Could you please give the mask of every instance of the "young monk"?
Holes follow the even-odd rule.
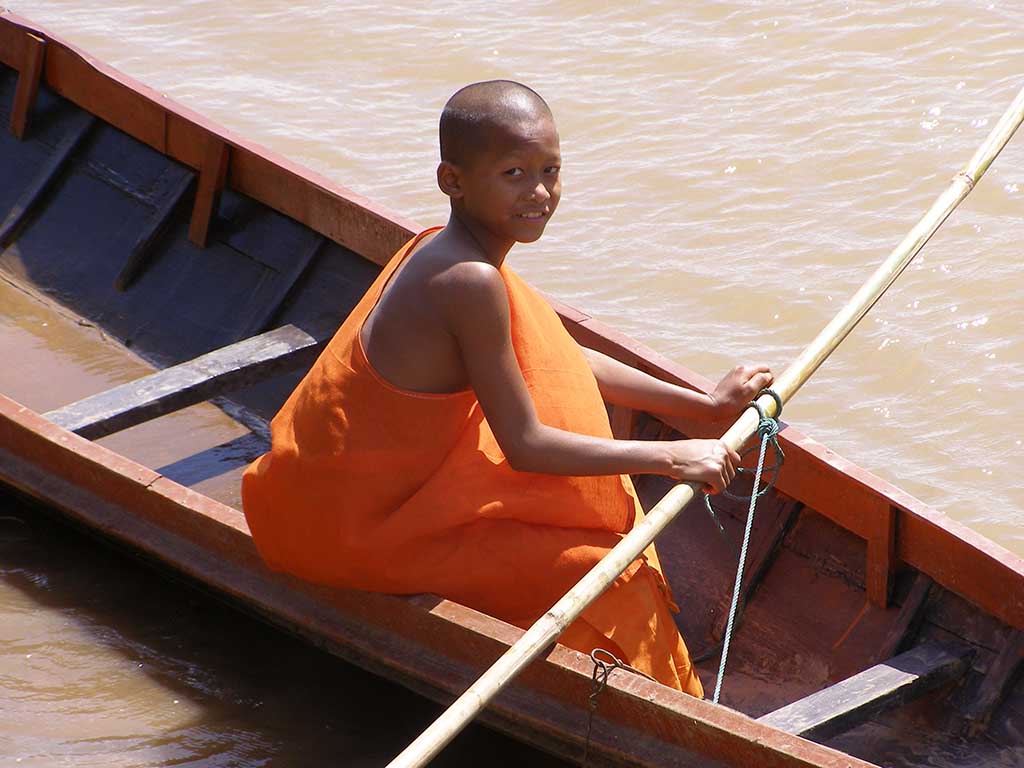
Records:
[[[251,465],[243,478],[243,505],[257,547],[269,566],[324,585],[393,593],[435,593],[525,628],[531,624],[612,548],[643,514],[627,473],[657,473],[722,490],[733,477],[739,457],[719,440],[641,441],[613,440],[603,400],[669,416],[717,420],[736,413],[773,378],[765,366],[735,368],[709,396],[666,383],[574,343],[549,305],[504,263],[513,243],[537,241],[557,207],[561,191],[559,139],[550,110],[537,93],[515,82],[493,81],[466,86],[450,99],[441,115],[438,184],[452,204],[447,226],[419,234],[396,254],[272,422],[272,450]],[[563,635],[560,642],[586,653],[600,646],[667,685],[700,697],[704,693],[671,615],[674,606],[652,545]]]

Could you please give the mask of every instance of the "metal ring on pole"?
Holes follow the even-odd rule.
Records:
[[[771,388],[764,388],[758,392],[751,404],[756,407],[762,419],[766,418],[762,408],[755,402],[763,395],[768,395],[773,398],[776,404],[776,412],[773,418],[777,420],[781,417],[783,406],[783,402],[781,396]]]

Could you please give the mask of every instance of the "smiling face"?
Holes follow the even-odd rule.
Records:
[[[515,242],[533,242],[540,238],[548,221],[558,205],[561,192],[559,138],[552,119],[547,118],[494,128],[487,148],[474,158],[459,166],[452,166],[453,175],[457,177],[457,187],[451,195],[453,207],[478,239],[484,236],[489,242],[483,245],[509,248]]]
[[[469,231],[491,259],[500,260],[515,242],[533,242],[540,237],[560,198],[560,151],[558,134],[548,106],[535,92],[517,83],[494,81],[469,86],[452,97],[442,114],[441,127],[442,162],[438,168],[438,184],[451,199],[453,215]]]

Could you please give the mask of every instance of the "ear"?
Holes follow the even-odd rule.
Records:
[[[437,169],[437,182],[440,189],[444,194],[454,200],[463,197],[463,191],[461,187],[461,177],[459,167],[448,161],[441,161]]]

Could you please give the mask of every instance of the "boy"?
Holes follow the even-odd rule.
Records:
[[[661,414],[717,420],[737,412],[772,379],[767,367],[735,368],[709,396],[665,383],[574,343],[549,305],[503,264],[513,243],[537,241],[560,200],[560,143],[550,110],[533,90],[506,80],[467,85],[449,100],[441,117],[438,185],[452,203],[447,226],[420,234],[395,255],[272,423],[273,449],[246,470],[242,502],[257,547],[270,566],[325,585],[397,593],[434,592],[525,628],[535,621],[619,540],[642,514],[627,473],[659,473],[722,490],[732,478],[739,457],[718,440],[634,441],[612,439],[603,400]],[[700,697],[703,691],[669,611],[674,608],[652,545],[563,635],[560,642],[585,652],[600,646],[666,684]]]

